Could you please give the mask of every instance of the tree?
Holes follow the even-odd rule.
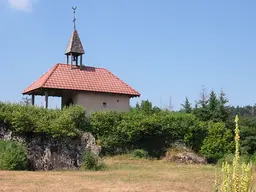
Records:
[[[200,99],[197,103],[197,105],[195,109],[193,110],[193,114],[196,115],[197,118],[202,121],[208,121],[209,119],[210,113],[209,115],[208,102],[209,102],[208,99],[207,89],[203,86],[202,90],[200,94]]]
[[[22,101],[20,101],[21,106],[22,105],[27,105],[25,106],[31,105],[32,101],[33,100],[27,97],[24,97],[23,96]]]
[[[209,112],[209,118],[215,122],[219,121],[219,116],[218,112],[219,102],[216,95],[214,91],[212,90],[209,97],[209,102],[208,106]]]
[[[199,105],[200,104],[202,108],[206,108],[208,103],[208,98],[207,89],[204,85],[202,88],[201,94],[200,92],[200,97],[201,97],[199,101]]]
[[[171,111],[173,111],[172,99],[170,95],[168,110]]]
[[[240,119],[241,141],[241,149],[242,153],[252,155],[255,153],[256,149],[256,118],[254,117],[241,117]]]
[[[195,101],[195,104],[194,109],[197,109],[198,107],[198,101]]]
[[[138,102],[136,105],[135,110],[142,112],[146,114],[150,114],[157,113],[161,111],[161,109],[155,106],[156,107],[153,107],[151,102],[147,100],[142,100],[140,104]]]
[[[229,110],[227,106],[225,105],[227,104],[229,100],[227,99],[226,95],[223,91],[222,89],[219,96],[218,108],[217,111],[218,109],[219,120],[225,122],[228,120],[229,114]]]
[[[209,98],[206,92],[206,88],[203,88],[199,102],[197,102],[197,106],[193,111],[193,112],[197,117],[198,118],[203,121],[209,121],[218,122],[220,121],[225,122],[228,120],[229,114],[229,107],[225,105],[228,103],[228,99],[226,97],[225,93],[221,90],[219,97],[218,98],[216,94],[213,89],[210,93]]]
[[[210,122],[208,124],[208,136],[204,139],[203,144],[200,151],[207,159],[209,163],[216,163],[219,159],[224,157],[225,154],[232,153],[234,150],[233,134],[232,134],[231,130],[230,130],[226,128],[224,123],[220,122],[216,123]]]
[[[185,103],[180,105],[182,105],[182,107],[181,111],[184,111],[186,113],[191,113],[192,112],[192,108],[191,104],[188,99],[186,96]]]

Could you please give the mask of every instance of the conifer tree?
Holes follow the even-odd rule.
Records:
[[[219,119],[224,122],[227,121],[229,115],[229,111],[227,106],[226,105],[228,102],[228,100],[224,92],[223,91],[222,89],[219,96],[219,100],[218,98],[219,102],[218,109]]]
[[[182,104],[182,109],[180,110],[186,113],[191,113],[192,112],[192,108],[191,104],[186,96],[185,102],[186,103]]]
[[[214,91],[212,90],[209,97],[208,110],[209,108],[209,116],[210,120],[213,120],[211,121],[217,122],[219,119],[218,109],[219,105],[219,101]]]

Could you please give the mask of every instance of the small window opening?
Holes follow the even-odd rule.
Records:
[[[105,109],[106,105],[106,102],[103,102],[103,106]]]
[[[66,103],[66,107],[67,106],[73,105],[73,100],[70,98],[69,98]]]
[[[119,102],[119,100],[116,101]]]

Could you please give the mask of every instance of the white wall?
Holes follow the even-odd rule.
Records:
[[[78,93],[77,93],[72,96],[74,104],[76,104],[84,106],[88,115],[93,112],[97,111],[101,111],[108,110],[122,112],[126,112],[130,110],[130,98],[129,96],[110,94],[102,93],[84,92],[80,92]],[[67,98],[63,97],[63,101],[67,100],[65,99]],[[103,103],[107,103],[106,104],[105,108]]]

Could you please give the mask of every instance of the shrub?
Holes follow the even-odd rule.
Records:
[[[250,162],[255,165],[256,165],[256,153],[254,153],[254,154],[249,156],[249,160],[246,162]]]
[[[100,163],[99,161],[99,157],[93,153],[89,150],[85,150],[83,157],[83,167],[87,170],[91,170],[95,171],[104,169],[105,168],[105,164],[104,163]]]
[[[136,110],[126,113],[121,113],[106,111],[93,113],[90,120],[94,135],[95,135],[97,140],[102,147],[103,154],[112,155],[123,153],[135,149],[145,149],[151,157],[161,157],[169,147],[172,142],[176,140],[184,139],[186,136],[186,142],[189,146],[192,145],[196,148],[200,148],[204,134],[204,130],[200,131],[201,127],[195,116],[191,114],[174,113],[163,111],[152,113],[141,112]],[[198,134],[201,138],[199,140],[189,134],[193,132]]]
[[[114,155],[120,153],[117,151],[123,152],[125,149],[126,144],[129,137],[128,133],[124,129],[120,128],[121,123],[123,119],[124,114],[111,111],[104,111],[102,112],[96,112],[92,114],[90,118],[90,122],[94,136],[95,136],[98,144],[101,145],[102,149],[102,154]]]
[[[185,134],[184,139],[185,144],[194,151],[197,152],[199,152],[203,143],[203,142],[207,135],[207,129],[208,123],[206,122],[200,122],[195,119],[193,124],[190,124],[189,128],[188,126],[188,130]]]
[[[232,132],[228,129],[226,128],[224,123],[217,123],[209,122],[208,125],[208,134],[206,138],[204,139],[203,144],[200,151],[207,159],[208,163],[216,163],[219,159],[223,158],[226,154],[232,153],[234,148],[233,140],[233,136]]]
[[[65,107],[63,110],[55,109],[47,109],[33,106],[29,105],[25,105],[5,103],[0,103],[0,123],[5,122],[9,124],[13,132],[22,133],[32,132],[36,132],[45,133],[54,136],[74,136],[79,135],[81,131],[89,131],[90,127],[87,119],[85,115],[85,109],[81,106],[74,105],[69,107]]]
[[[32,117],[27,110],[23,110],[26,108],[19,108],[19,110],[14,111],[12,114],[12,118],[11,125],[12,129],[13,129],[17,132],[24,132],[24,131],[28,132],[33,131],[35,127],[34,123],[32,119]]]
[[[135,149],[132,153],[132,157],[135,158],[139,158],[139,159],[143,158],[147,159],[149,157],[148,152],[142,149]]]
[[[25,149],[20,143],[13,141],[6,141],[0,140],[0,170],[25,170],[27,167],[27,154]]]
[[[53,135],[59,136],[60,135],[74,136],[78,135],[81,131],[85,131],[87,127],[86,128],[86,123],[85,110],[83,107],[79,106],[71,105],[73,106],[65,107],[64,108],[59,115],[59,116],[52,120],[52,122],[50,125],[51,130]]]
[[[220,166],[222,166],[223,163],[226,162],[230,164],[234,163],[233,162],[234,156],[234,154],[230,153],[229,154],[225,154],[222,158],[217,161],[217,165]]]
[[[241,125],[241,152],[244,154],[252,155],[256,150],[256,123],[252,124],[249,122],[248,122],[243,125]]]

